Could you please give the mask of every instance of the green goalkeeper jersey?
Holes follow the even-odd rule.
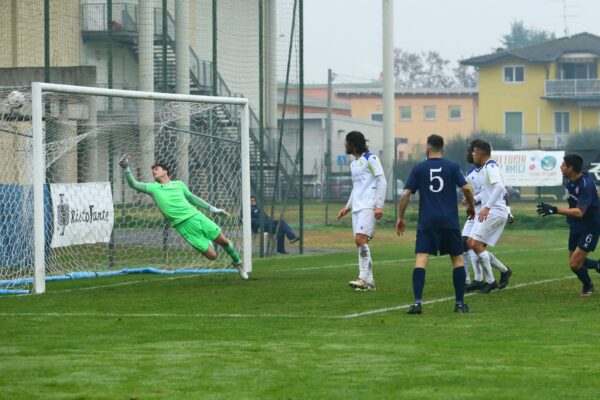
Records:
[[[141,183],[136,181],[131,172],[127,172],[126,176],[129,186],[137,190],[148,194],[152,196],[159,209],[171,224],[174,227],[191,217],[200,213],[195,206],[208,210],[210,209],[210,205],[196,196],[194,196],[183,182],[175,180],[164,184],[158,182],[146,183]]]

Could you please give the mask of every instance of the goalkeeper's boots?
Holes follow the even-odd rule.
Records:
[[[592,295],[594,291],[594,287],[591,283],[589,287],[586,287],[584,286],[580,294],[580,296],[585,297],[593,296]]]
[[[509,278],[510,278],[512,274],[512,270],[511,269],[507,267],[507,271],[501,273],[500,280],[498,284],[498,289],[502,289],[506,287],[507,286],[509,282]]]
[[[463,303],[456,303],[455,305],[454,312],[457,313],[470,313],[471,311],[468,305]]]
[[[475,280],[468,284],[465,289],[467,293],[473,292],[473,291],[482,289],[485,285],[484,281],[479,281]]]
[[[422,304],[420,303],[415,303],[409,307],[409,309],[407,312],[407,314],[414,315],[422,314]]]
[[[483,293],[487,294],[494,290],[498,288],[498,285],[496,281],[495,280],[491,283],[486,283],[480,290],[481,293]]]
[[[238,262],[232,262],[232,266],[236,268],[238,271],[242,280],[248,280],[249,278],[248,274],[244,269],[243,263],[241,260]]]

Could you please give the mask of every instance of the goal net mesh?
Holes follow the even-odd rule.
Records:
[[[201,211],[218,224],[243,258],[241,211],[242,204],[241,127],[242,106],[210,103],[146,100],[118,97],[57,93],[43,93],[44,154],[32,154],[31,94],[28,88],[2,88],[0,95],[0,287],[29,286],[33,273],[33,216],[32,165],[35,157],[45,157],[44,219],[45,223],[45,260],[47,277],[89,273],[107,273],[146,267],[167,270],[219,271],[231,268],[229,256],[216,245],[218,258],[211,262],[187,243],[166,221],[150,196],[129,187],[118,163],[121,156],[127,153],[134,177],[140,182],[152,182],[151,165],[156,162],[169,166],[172,180],[179,180],[186,184],[191,192],[214,206],[229,211],[230,217]]]

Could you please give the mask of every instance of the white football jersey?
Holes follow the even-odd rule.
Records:
[[[485,177],[482,172],[482,168],[473,167],[469,170],[465,176],[466,180],[470,185],[473,191],[473,194],[476,199],[475,209],[476,215],[481,211],[482,205],[487,200],[486,193],[482,190],[485,182]]]
[[[377,206],[383,208],[385,197],[385,192],[382,196],[376,185],[376,177],[385,175],[379,158],[368,151],[359,157],[353,160],[350,167],[353,185],[350,207],[353,213],[365,209],[375,209]]]
[[[488,160],[485,165],[480,169],[483,177],[482,182],[482,206],[485,206],[493,191],[493,184],[499,182],[503,183],[503,179],[500,167],[497,164],[494,160]],[[491,205],[489,214],[507,218],[508,212],[505,198],[506,190],[502,194],[495,203]]]

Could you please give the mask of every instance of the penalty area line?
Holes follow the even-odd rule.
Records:
[[[335,318],[348,319],[383,313],[391,311],[396,311],[409,308],[413,303],[389,307],[355,313],[338,316]],[[576,278],[576,276],[566,276],[568,277],[549,279],[541,280],[513,285],[501,290],[504,291],[517,289],[530,286],[534,286]],[[423,301],[422,304],[425,305],[455,300],[454,296],[447,297]],[[464,296],[469,297],[474,295],[477,293],[469,293]]]

